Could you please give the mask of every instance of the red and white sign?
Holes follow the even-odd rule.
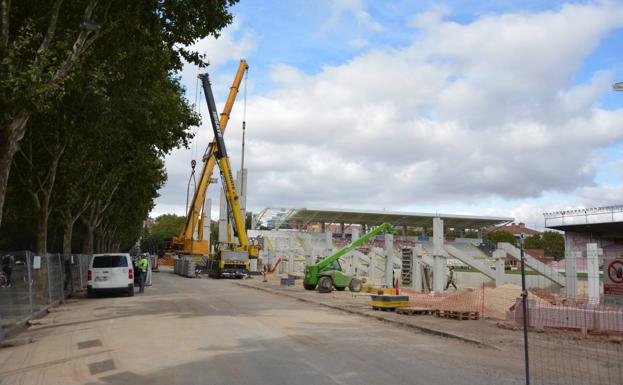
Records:
[[[604,304],[607,306],[612,306],[623,307],[623,255],[622,257],[605,259],[603,267],[604,271],[603,277],[604,285]]]

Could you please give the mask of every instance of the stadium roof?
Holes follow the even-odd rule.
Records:
[[[580,232],[603,236],[608,236],[616,238],[623,238],[623,205],[602,207],[544,213],[545,221],[545,227],[556,230]]]
[[[508,217],[497,217],[465,215],[430,213],[397,212],[393,211],[368,211],[341,209],[316,209],[300,208],[289,211],[284,221],[296,221],[303,225],[311,222],[340,223],[378,225],[387,222],[395,226],[426,227],[432,227],[433,218],[439,217],[444,220],[444,226],[457,229],[476,229],[513,222],[514,218]]]

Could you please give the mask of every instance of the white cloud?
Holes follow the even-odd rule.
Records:
[[[368,0],[330,0],[331,11],[331,15],[328,21],[322,26],[326,29],[331,27],[340,22],[341,19],[346,16],[351,16],[361,25],[368,29],[375,31],[380,31],[384,29],[380,24],[373,20],[371,16],[367,11]]]
[[[443,21],[441,20],[451,12],[447,7],[441,5],[437,5],[427,11],[419,13],[410,18],[408,22],[409,25],[416,28],[421,28],[428,29],[437,25]]]
[[[612,73],[600,70],[586,83],[576,84],[575,76],[585,60],[609,32],[623,25],[623,8],[607,2],[597,5],[568,5],[555,12],[486,15],[468,24],[459,24],[428,15],[418,21],[421,33],[412,45],[398,49],[371,47],[364,53],[341,65],[325,67],[317,74],[306,74],[293,67],[277,64],[270,75],[276,86],[270,93],[251,96],[247,110],[248,128],[249,206],[253,208],[268,206],[309,206],[395,208],[420,204],[468,203],[493,197],[511,200],[538,197],[546,191],[577,193],[582,204],[594,196],[596,205],[603,191],[593,190],[597,153],[606,146],[623,142],[623,109],[611,111],[600,108],[598,100],[611,89]],[[531,225],[542,212],[550,210],[531,203],[522,203],[510,213]],[[365,1],[336,2],[339,9],[365,9]],[[235,146],[240,142],[227,134],[225,140]],[[234,116],[230,125],[239,127],[240,117]],[[491,214],[508,215],[508,211],[500,212],[490,208]],[[622,191],[614,189],[612,197]]]
[[[238,61],[242,58],[246,57],[255,50],[258,44],[258,36],[247,29],[241,34],[240,29],[242,24],[241,20],[235,19],[232,25],[222,31],[219,38],[209,37],[200,40],[188,48],[189,49],[206,55],[206,59],[209,63],[210,73],[214,73],[222,66],[232,61]],[[199,70],[196,66],[186,63],[181,73],[182,79],[186,81],[188,86],[193,85],[193,89]],[[223,81],[213,82],[220,85]]]
[[[366,47],[369,43],[369,41],[365,39],[354,39],[350,41],[349,40],[349,45],[354,48],[362,48]]]
[[[592,186],[581,188],[578,195],[583,199],[585,203],[584,207],[600,207],[618,205],[623,205],[623,184],[618,185]]]

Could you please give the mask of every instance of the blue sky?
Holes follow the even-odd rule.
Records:
[[[206,39],[194,47],[207,54],[218,100],[223,102],[240,57],[250,62],[247,120],[248,127],[249,205],[254,211],[267,206],[304,207],[319,206],[506,215],[537,225],[543,221],[540,212],[566,208],[623,203],[623,93],[611,92],[611,83],[623,79],[623,60],[620,54],[623,41],[623,3],[610,1],[382,1],[376,0],[278,1],[243,0],[232,9],[235,19],[218,40]],[[209,125],[198,128],[193,149],[176,151],[166,160],[170,180],[157,202],[154,215],[173,211],[183,214],[189,159],[202,152],[210,137]],[[239,152],[241,110],[239,97],[226,139],[231,153]],[[196,68],[187,67],[181,75],[190,99],[194,101]],[[235,167],[239,156],[231,157]],[[217,199],[216,187],[210,197]]]

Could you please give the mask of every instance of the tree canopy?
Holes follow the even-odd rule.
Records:
[[[500,242],[506,242],[515,245],[517,244],[517,240],[513,234],[507,231],[502,230],[499,230],[488,233],[486,236],[487,240],[495,245]]]
[[[545,232],[528,237],[524,243],[524,248],[541,249],[545,250],[545,256],[550,256],[557,260],[563,259],[564,257],[565,245],[564,236],[558,232],[550,231],[545,231]]]
[[[218,33],[233,20],[228,10],[238,0],[150,0],[144,1],[96,0],[44,2],[26,0],[18,2],[2,2],[0,6],[0,107],[2,111],[0,122],[0,244],[5,248],[36,248],[36,252],[61,251],[65,253],[121,250],[131,248],[141,235],[143,224],[166,177],[163,159],[172,149],[189,144],[191,126],[199,125],[199,118],[186,99],[177,74],[185,61],[205,66],[205,57],[187,48],[199,39]],[[20,227],[19,236],[14,238],[16,224]]]

